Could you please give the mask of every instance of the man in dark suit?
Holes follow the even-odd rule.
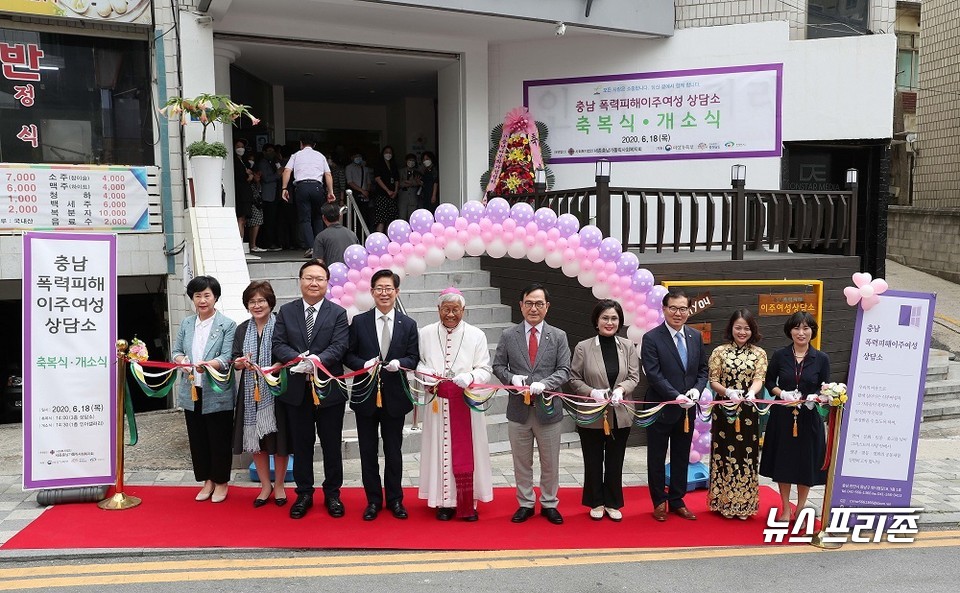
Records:
[[[493,372],[504,385],[527,386],[529,393],[511,392],[507,406],[508,431],[512,452],[519,507],[511,519],[515,523],[521,523],[534,515],[535,500],[533,486],[533,447],[536,440],[540,458],[541,514],[553,524],[562,524],[564,519],[558,510],[560,427],[563,414],[560,398],[553,399],[549,405],[539,399],[544,391],[557,391],[569,378],[571,355],[565,332],[545,323],[545,317],[549,308],[549,293],[541,284],[532,284],[522,291],[520,306],[524,321],[516,326],[504,330],[498,343],[493,364]]]
[[[689,299],[681,290],[670,290],[662,300],[665,323],[645,333],[642,339],[641,361],[649,386],[645,399],[651,402],[682,400],[684,404],[664,406],[657,421],[647,428],[648,437],[647,456],[649,488],[654,507],[654,518],[661,522],[666,521],[668,509],[684,519],[695,520],[696,516],[686,508],[683,498],[687,490],[687,473],[694,421],[694,403],[706,385],[708,373],[706,355],[700,332],[684,325],[689,315]],[[671,478],[668,492],[665,492],[665,461],[668,444],[670,449]]]
[[[347,394],[333,381],[323,391],[319,406],[315,406],[310,375],[305,373],[312,368],[308,362],[294,367],[289,375],[286,391],[278,398],[285,409],[292,442],[293,468],[297,498],[290,510],[290,518],[301,519],[313,505],[314,480],[313,467],[315,438],[319,436],[323,457],[325,506],[332,517],[341,518],[345,511],[339,493],[343,482],[342,449],[342,430]],[[328,267],[318,259],[312,259],[301,266],[299,275],[302,298],[283,305],[279,310],[272,341],[272,352],[276,360],[286,363],[301,355],[315,354],[331,374],[343,375],[342,358],[348,346],[348,328],[346,312],[343,308],[324,299],[329,278]],[[278,473],[286,468],[274,468]]]
[[[364,520],[373,521],[384,506],[384,489],[387,507],[398,520],[409,517],[403,504],[402,477],[402,448],[404,417],[414,408],[402,379],[403,369],[415,369],[419,361],[419,344],[417,323],[395,309],[400,283],[399,276],[389,269],[376,271],[371,279],[371,293],[375,302],[375,308],[354,317],[349,332],[349,347],[343,362],[352,369],[370,368],[381,360],[379,379],[360,393],[354,392],[350,405],[356,415],[358,442],[360,451],[362,480],[368,503],[363,515]],[[382,486],[378,458],[379,438],[382,438],[385,465]]]

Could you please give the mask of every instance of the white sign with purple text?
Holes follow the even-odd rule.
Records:
[[[889,290],[880,295],[880,301],[867,312],[859,307],[848,381],[849,402],[844,410],[832,501],[833,507],[905,507],[910,505],[928,356],[936,298],[933,294]]]
[[[779,157],[781,153],[782,64],[757,65],[526,81],[523,86],[524,102],[535,119],[546,124],[549,130],[548,142],[552,150],[551,164],[594,162],[599,158],[621,161],[761,157]]]
[[[116,235],[99,234],[46,233],[24,233],[23,346],[24,393],[23,418],[24,459],[23,488],[28,489],[114,484],[116,468],[117,371],[116,364]]]

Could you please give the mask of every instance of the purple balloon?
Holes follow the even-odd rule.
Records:
[[[348,267],[343,262],[335,262],[329,266],[329,284],[332,286],[342,286],[347,280]]]
[[[452,204],[445,203],[438,205],[434,213],[434,219],[445,227],[453,226],[459,214],[457,207]]]
[[[368,236],[365,242],[365,246],[368,254],[379,256],[386,254],[388,249],[390,239],[383,233],[379,232],[375,232]]]
[[[601,230],[593,225],[586,225],[580,231],[580,246],[588,250],[598,248],[604,239]]]
[[[387,230],[388,237],[393,241],[401,244],[407,242],[411,232],[411,228],[408,222],[401,219],[397,219],[390,223]]]
[[[485,213],[485,217],[493,223],[501,223],[509,217],[510,211],[509,203],[504,198],[493,198],[487,204]]]
[[[481,202],[474,200],[465,202],[461,209],[461,215],[470,223],[479,223],[483,217],[485,212],[485,207]]]
[[[636,271],[639,264],[639,258],[634,254],[630,252],[624,252],[620,257],[617,263],[617,274],[621,276],[632,277],[633,273]]]
[[[534,220],[535,213],[533,208],[529,203],[523,202],[517,202],[511,209],[510,217],[520,226],[524,226],[528,223]]]
[[[580,228],[579,220],[572,214],[566,213],[559,216],[555,226],[560,232],[561,237],[566,238],[577,233]]]
[[[640,268],[633,273],[631,281],[631,288],[635,293],[642,294],[647,294],[652,289],[654,281],[654,276],[650,271],[644,268]]]
[[[365,248],[361,245],[350,245],[344,252],[344,262],[351,270],[362,270],[366,265],[368,254]]]
[[[418,209],[411,214],[410,219],[410,226],[412,230],[421,234],[430,232],[431,226],[434,222],[433,214],[429,210],[423,209]]]
[[[546,231],[556,226],[557,220],[557,215],[551,208],[543,207],[536,210],[534,217],[534,219],[540,230]]]
[[[667,294],[667,289],[661,285],[656,285],[647,293],[646,302],[648,308],[660,311],[662,308],[662,298]]]
[[[607,262],[618,262],[622,254],[622,247],[620,241],[611,237],[609,237],[602,240],[599,247],[600,258]]]

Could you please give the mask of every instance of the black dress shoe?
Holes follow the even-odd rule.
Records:
[[[450,508],[438,507],[436,512],[436,516],[437,520],[444,521],[449,521],[454,518],[456,511],[454,508]]]
[[[401,501],[396,502],[391,504],[389,508],[394,517],[398,519],[407,519],[408,515],[407,511]]]
[[[563,520],[562,516],[556,508],[543,508],[541,511],[541,515],[545,517],[549,521],[554,524],[562,524]]]
[[[474,522],[478,521],[479,516],[478,515],[478,511],[474,510],[472,515],[468,515],[468,516],[461,518],[466,522]]]
[[[309,509],[313,506],[313,498],[312,494],[298,494],[296,500],[290,510],[290,517],[294,519],[300,519],[304,517]]]
[[[510,520],[514,523],[520,523],[524,522],[535,514],[533,508],[520,506],[514,514]]]
[[[345,512],[345,508],[340,499],[332,497],[325,500],[325,505],[330,516],[334,518],[340,518],[344,516]]]
[[[287,504],[287,498],[285,497],[275,497],[275,502],[276,506],[281,507]]]
[[[365,509],[362,517],[364,521],[371,521],[376,519],[380,509],[379,505],[371,503]]]
[[[253,507],[256,508],[260,508],[264,506],[268,503],[268,499],[255,498],[253,502]]]

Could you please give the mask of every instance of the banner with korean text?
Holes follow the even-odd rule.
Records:
[[[154,21],[151,9],[151,0],[101,0],[97,2],[90,0],[5,0],[0,6],[0,11],[39,16],[52,16],[64,18],[103,21],[115,23],[130,23],[150,25]]]
[[[23,258],[23,354],[24,388],[23,423],[24,455],[23,488],[28,489],[113,484],[116,469],[117,383],[116,352],[116,236],[102,234],[35,233],[24,233]]]
[[[524,81],[524,102],[534,117],[548,126],[552,154],[550,164],[593,162],[600,158],[623,161],[759,157],[779,157],[781,153],[782,64],[757,65],[556,79]]]
[[[0,164],[0,230],[80,230],[145,231],[149,229],[149,201],[146,167],[112,166],[84,166],[29,164]]]
[[[831,503],[834,508],[910,507],[928,357],[936,298],[934,294],[889,290],[880,295],[880,302],[868,311],[858,308],[858,312],[848,382],[849,403],[845,406]]]

